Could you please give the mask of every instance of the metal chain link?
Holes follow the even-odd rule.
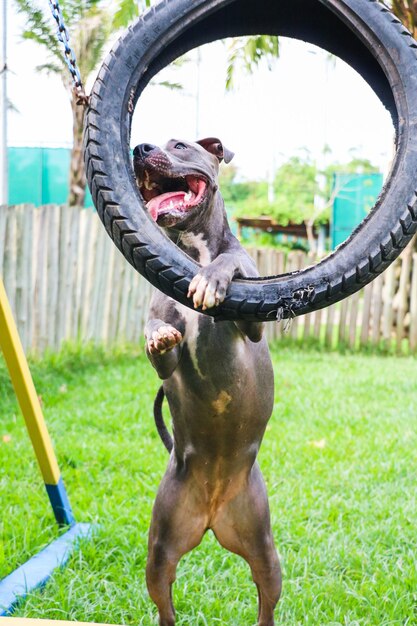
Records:
[[[57,36],[59,40],[64,46],[64,54],[67,65],[72,77],[74,85],[73,89],[76,95],[77,104],[88,106],[89,98],[85,93],[77,63],[76,56],[74,51],[70,44],[70,36],[65,24],[61,8],[58,0],[48,0],[52,14],[58,26]]]

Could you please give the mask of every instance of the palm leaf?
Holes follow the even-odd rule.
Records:
[[[118,7],[114,15],[112,25],[116,30],[125,27],[138,17],[140,14],[155,3],[151,0],[119,0]]]
[[[274,63],[279,55],[279,42],[277,36],[265,35],[255,35],[257,36],[233,38],[229,46],[227,71],[226,80],[226,89],[229,90],[233,88],[235,83],[236,73],[238,69],[242,70],[248,74],[252,74],[263,60],[267,62],[269,69],[272,69]]]
[[[126,26],[136,18],[139,14],[139,8],[137,2],[134,0],[120,0],[118,8],[113,18],[112,26],[117,30]]]

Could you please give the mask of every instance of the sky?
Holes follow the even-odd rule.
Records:
[[[309,44],[282,38],[280,57],[270,72],[265,64],[252,77],[238,71],[235,90],[225,93],[228,45],[220,41],[202,47],[199,53],[192,51],[181,68],[163,70],[157,80],[169,80],[182,83],[182,91],[173,91],[157,85],[148,86],[140,99],[134,115],[131,145],[145,142],[161,145],[171,138],[192,140],[215,135],[235,154],[234,163],[243,179],[267,179],[278,166],[292,156],[309,153],[323,165],[327,161],[347,162],[353,155],[370,159],[386,174],[393,154],[393,129],[390,116],[373,92],[358,74],[339,59],[330,59],[327,53]],[[44,51],[32,42],[22,40],[20,34],[24,25],[23,16],[17,15],[11,0],[9,4],[8,35],[8,97],[17,111],[9,113],[8,146],[70,146],[72,134],[71,112],[68,97],[58,77],[38,73],[35,68],[47,60]],[[332,153],[324,159],[323,148],[327,144]],[[47,0],[38,0],[45,8],[49,12]],[[91,87],[93,77],[88,77],[87,88]]]

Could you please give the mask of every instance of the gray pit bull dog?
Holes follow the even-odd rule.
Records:
[[[184,306],[155,290],[145,333],[147,354],[159,377],[164,381],[156,402],[156,414],[160,411],[163,395],[167,398],[173,422],[173,441],[162,423],[158,428],[166,446],[171,452],[168,467],[160,485],[153,510],[146,575],[148,590],[159,611],[160,626],[172,626],[176,622],[171,589],[179,559],[199,544],[206,531],[211,529],[222,546],[244,558],[249,564],[259,597],[258,626],[274,625],[274,609],[281,593],[281,573],[270,525],[270,514],[265,485],[256,457],[272,410],[274,389],[273,372],[267,344],[263,335],[264,323],[219,321]],[[135,147],[133,163],[138,185],[150,215],[175,243],[202,266],[190,284],[188,296],[193,299],[194,307],[205,309],[220,305],[234,276],[258,276],[256,266],[230,231],[218,183],[219,162],[229,162],[233,155],[214,137],[195,142],[170,140],[163,149],[147,143]]]

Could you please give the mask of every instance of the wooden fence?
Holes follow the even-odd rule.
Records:
[[[56,350],[66,341],[92,341],[106,345],[124,342],[143,342],[143,330],[152,288],[124,259],[109,238],[94,211],[49,205],[38,208],[25,205],[16,207],[0,207],[0,269],[25,349],[41,354],[46,348]],[[382,276],[343,302],[288,322],[267,324],[267,335],[270,340],[286,336],[302,341],[313,338],[330,347],[342,344],[355,349],[367,344],[394,346],[400,351],[417,351],[417,254],[405,252]],[[315,261],[303,252],[288,253],[266,248],[249,250],[263,276],[299,269]]]

